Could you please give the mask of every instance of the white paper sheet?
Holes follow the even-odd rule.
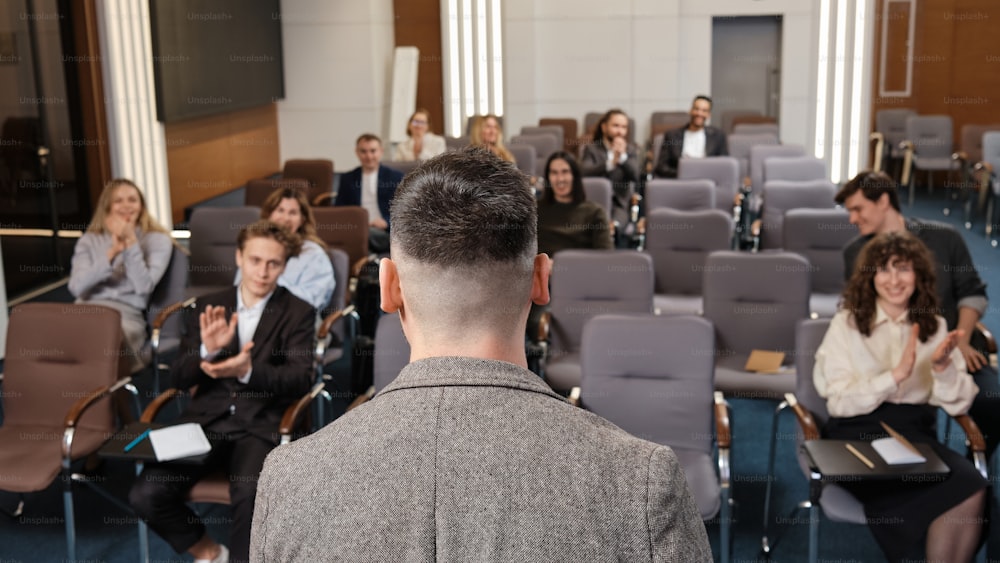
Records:
[[[913,464],[927,461],[925,457],[913,452],[897,440],[891,436],[872,441],[872,447],[883,459],[889,465]]]
[[[200,425],[196,423],[186,423],[178,425],[171,426],[151,431],[149,437],[158,461],[168,461],[207,453],[211,450],[211,446]]]

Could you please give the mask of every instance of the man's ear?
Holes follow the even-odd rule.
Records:
[[[403,305],[398,274],[395,263],[390,258],[381,258],[379,266],[379,274],[381,309],[387,313],[395,313],[401,309]]]
[[[532,292],[531,294],[532,302],[538,305],[546,305],[549,301],[549,281],[552,263],[547,254],[541,253],[535,256],[532,278]]]

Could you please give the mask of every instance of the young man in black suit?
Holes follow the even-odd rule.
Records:
[[[362,206],[368,210],[369,222],[369,248],[374,253],[387,253],[389,249],[389,205],[403,176],[400,172],[381,165],[383,150],[381,140],[375,135],[366,132],[357,138],[356,145],[356,153],[361,163],[360,166],[341,176],[337,195],[334,206]]]
[[[728,147],[725,134],[722,130],[706,124],[711,114],[712,101],[708,96],[699,95],[694,98],[689,114],[690,118],[689,123],[680,128],[668,131],[665,134],[654,172],[655,177],[677,178],[680,158],[701,158],[711,156],[728,156]]]
[[[276,284],[288,258],[297,254],[302,244],[298,236],[265,219],[247,226],[239,235],[236,261],[244,276],[239,286],[198,299],[199,316],[191,315],[180,353],[172,368],[173,386],[184,390],[197,386],[189,405],[176,422],[200,423],[213,447],[205,464],[149,463],[130,490],[129,501],[139,515],[179,553],[190,552],[197,561],[229,561],[229,550],[208,536],[200,519],[184,502],[188,491],[202,477],[222,468],[229,474],[232,518],[230,529],[230,545],[232,561],[248,561],[251,522],[259,472],[266,456],[279,442],[278,428],[285,409],[309,390],[313,380],[311,354],[315,336],[315,309]]]

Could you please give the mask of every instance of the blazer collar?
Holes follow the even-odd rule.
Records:
[[[273,291],[266,304],[253,337],[254,342],[258,343],[276,330],[278,321],[282,310],[285,297],[288,293],[284,287],[279,285]],[[230,314],[237,310],[237,296],[235,292],[239,291],[239,286],[235,286],[232,290],[226,291],[221,303]],[[230,344],[223,348],[225,354],[231,356],[239,353],[239,345],[238,338],[234,337]],[[269,353],[264,346],[255,345],[251,352],[251,357],[257,360],[260,354]]]
[[[504,361],[467,357],[434,357],[416,361],[405,366],[396,379],[382,390],[379,395],[402,389],[425,387],[460,386],[504,387],[543,394],[561,401],[566,400],[553,391],[541,378],[524,368]]]

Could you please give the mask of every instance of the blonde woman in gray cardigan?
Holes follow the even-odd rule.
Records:
[[[87,303],[114,308],[121,313],[123,334],[130,355],[131,371],[136,372],[145,365],[139,355],[147,336],[144,312],[152,292],[167,268],[172,252],[172,240],[165,228],[149,215],[142,193],[136,184],[129,180],[119,178],[109,182],[101,193],[94,216],[86,232],[76,244],[72,261],[68,290],[77,298],[76,303]]]

